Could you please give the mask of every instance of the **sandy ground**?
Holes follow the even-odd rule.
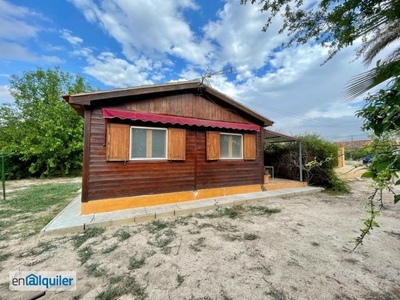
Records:
[[[83,178],[79,177],[72,178],[64,177],[66,178],[45,179],[31,179],[17,180],[7,181],[6,184],[6,190],[7,194],[17,190],[20,190],[28,188],[30,186],[35,185],[39,185],[51,183],[81,183]]]
[[[35,236],[25,240],[0,241],[0,248],[3,254],[9,252],[12,256],[0,262],[0,299],[24,299],[36,293],[9,292],[8,287],[8,274],[10,270],[60,270],[77,272],[77,290],[73,292],[49,292],[42,299],[114,299],[349,299],[400,299],[400,204],[394,206],[391,194],[384,193],[386,208],[378,219],[381,227],[374,230],[361,247],[350,253],[362,224],[361,219],[366,217],[364,205],[371,192],[371,180],[355,178],[350,181],[352,192],[348,195],[332,195],[325,193],[288,199],[278,199],[265,201],[251,207],[239,207],[234,210],[213,211],[178,219],[167,219],[158,223],[145,223],[128,226],[107,228],[104,232],[89,239],[78,247],[73,246],[84,235],[74,234],[58,237]],[[266,208],[282,210],[278,213],[268,214],[262,210]],[[105,291],[115,296],[106,297]],[[82,257],[88,258],[83,264]]]
[[[341,179],[347,180],[361,177],[361,175],[367,171],[367,168],[361,163],[363,162],[355,161],[346,161],[346,163],[344,167],[335,169],[337,174],[338,174]]]

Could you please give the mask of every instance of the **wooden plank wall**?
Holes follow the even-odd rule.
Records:
[[[125,110],[126,109],[152,113],[169,114],[179,116],[194,118],[214,120],[242,123],[251,123],[233,110],[228,110],[215,103],[210,100],[194,94],[186,93],[187,94],[182,94],[153,98],[138,100],[124,105]]]
[[[206,131],[197,131],[197,189],[201,189],[232,186],[258,184],[262,184],[263,163],[262,159],[263,149],[261,144],[260,133],[257,134],[257,155],[256,160],[246,161],[241,159],[237,160],[226,160],[222,159],[214,161],[206,161]],[[227,132],[224,129],[223,132]]]
[[[252,161],[232,160],[206,161],[206,132],[205,128],[181,127],[186,129],[186,161],[138,161],[116,162],[106,161],[106,121],[102,116],[102,108],[95,108],[90,115],[91,120],[90,133],[90,147],[86,147],[91,155],[85,160],[88,169],[83,173],[88,175],[87,184],[83,186],[82,201],[163,193],[240,185],[257,184],[262,184],[263,154],[260,133],[257,134],[257,159]],[[144,126],[143,122],[130,122],[131,125]],[[147,126],[165,128],[165,125],[148,124]],[[126,123],[130,121],[122,121]]]

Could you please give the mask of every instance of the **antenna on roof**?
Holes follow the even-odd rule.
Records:
[[[203,74],[201,78],[200,86],[205,85],[211,86],[210,82],[206,79],[213,77],[212,76],[225,74],[232,73],[234,72],[234,68],[231,66],[229,66],[219,71],[214,72],[210,67],[210,66],[207,65]]]

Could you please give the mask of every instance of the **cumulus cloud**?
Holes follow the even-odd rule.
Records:
[[[13,99],[9,90],[9,86],[5,85],[0,85],[0,103],[11,102]]]
[[[227,64],[233,64],[241,74],[249,70],[261,68],[267,63],[272,52],[277,47],[285,40],[285,36],[277,34],[279,28],[282,23],[276,21],[266,33],[262,32],[261,29],[265,23],[267,15],[259,13],[257,5],[250,5],[242,6],[236,1],[230,0],[225,3],[223,8],[218,14],[218,19],[207,24],[204,28],[205,37],[211,40],[218,45],[217,50],[214,54],[215,67],[220,68]]]
[[[41,14],[22,6],[15,5],[3,0],[0,0],[0,51],[0,59],[9,60],[17,60],[31,62],[44,61],[50,63],[63,63],[63,60],[56,56],[40,55],[33,52],[27,47],[25,42],[29,41],[30,39],[37,38],[39,33],[42,29],[37,23],[38,20],[43,21],[48,21]]]
[[[63,29],[62,31],[61,29],[61,34],[62,38],[66,40],[71,44],[75,46],[82,44],[83,40],[82,38],[75,36],[73,36],[71,31],[69,30]]]
[[[152,61],[145,58],[139,58],[136,64],[133,64],[123,59],[116,57],[112,52],[104,52],[96,57],[92,56],[88,57],[88,66],[84,67],[84,72],[96,78],[105,84],[114,87],[123,87],[148,84],[153,84],[152,80],[147,79],[153,64]],[[157,76],[153,69],[152,76]]]
[[[32,52],[25,47],[15,43],[4,42],[0,41],[0,58],[6,60],[17,60],[31,62],[44,61],[50,63],[56,63],[54,64],[64,63],[64,60],[56,56],[38,55]]]
[[[29,23],[28,16],[38,16],[38,14],[32,11],[27,8],[15,5],[10,3],[3,0],[0,0],[0,25],[0,38],[10,40],[17,40],[30,38],[35,37],[40,29]]]
[[[143,54],[153,59],[165,59],[166,55],[170,55],[181,58],[198,65],[203,65],[207,63],[207,58],[212,49],[212,45],[207,40],[198,38],[191,29],[189,24],[184,18],[183,10],[193,10],[198,8],[194,1],[187,0],[171,1],[156,0],[154,1],[147,1],[103,0],[98,6],[94,1],[88,0],[70,0],[77,8],[81,10],[88,21],[95,24],[99,23],[101,27],[121,45],[123,52],[127,59],[134,61]]]

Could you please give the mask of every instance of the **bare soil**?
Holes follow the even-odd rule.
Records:
[[[368,217],[364,207],[371,190],[372,181],[355,176],[350,182],[352,193],[345,195],[335,195],[324,193],[285,199],[277,199],[264,201],[250,207],[246,206],[228,210],[213,211],[177,219],[167,219],[156,222],[108,228],[103,232],[92,232],[93,236],[80,245],[79,241],[85,238],[84,234],[71,234],[58,237],[36,236],[25,239],[0,241],[0,254],[6,255],[0,262],[0,299],[25,299],[36,293],[9,292],[8,287],[8,275],[10,270],[60,270],[77,272],[77,290],[73,292],[48,292],[44,299],[119,299],[400,299],[400,204],[394,206],[392,194],[384,193],[385,207],[378,220],[381,227],[374,230],[362,246],[350,253],[355,244],[354,240],[362,226],[362,219]],[[281,210],[274,213],[264,208]],[[114,296],[106,297],[105,291]]]
[[[15,191],[25,189],[33,185],[41,185],[49,183],[81,183],[82,181],[81,177],[70,178],[66,177],[65,178],[43,179],[29,179],[17,180],[7,181],[6,184],[6,190],[7,194]]]

